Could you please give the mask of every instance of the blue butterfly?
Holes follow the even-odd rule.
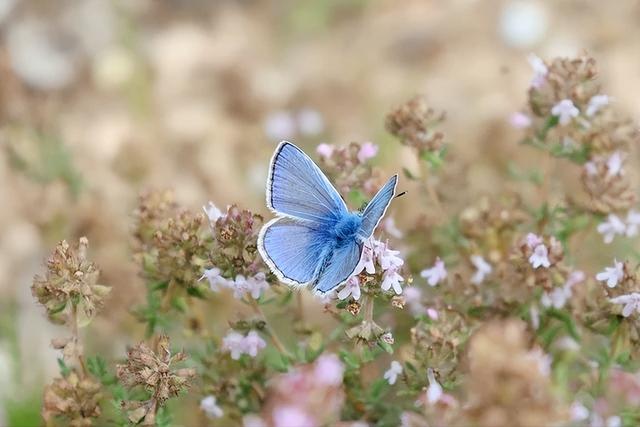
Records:
[[[398,175],[391,177],[362,212],[350,212],[341,196],[314,162],[300,149],[291,143],[284,141],[278,145],[271,162],[266,191],[266,204],[278,217],[268,222],[261,230],[258,241],[258,248],[262,257],[279,280],[291,286],[308,285],[321,294],[327,293],[350,278],[360,261],[365,241],[370,238],[395,195]]]

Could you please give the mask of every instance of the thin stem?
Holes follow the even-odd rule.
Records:
[[[373,298],[367,295],[365,295],[363,299],[364,313],[364,322],[372,323],[373,321],[374,303]]]
[[[74,354],[78,364],[81,369],[84,376],[86,376],[87,372],[83,356],[79,350],[79,336],[78,313],[78,309],[76,304],[72,304],[71,315],[71,321],[72,337],[74,344]]]
[[[438,211],[438,213],[444,217],[445,216],[445,212],[433,185],[431,180],[430,180],[428,167],[425,161],[419,158],[420,170],[420,174],[421,182],[429,197],[431,201]]]
[[[268,321],[266,316],[261,308],[255,299],[249,297],[250,304],[254,310],[262,319],[265,323],[267,332],[273,343],[279,352],[290,358],[293,358],[292,354],[288,351],[280,339],[275,331],[271,326]]]

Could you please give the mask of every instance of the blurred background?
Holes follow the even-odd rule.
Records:
[[[133,321],[127,310],[143,292],[130,253],[131,214],[140,190],[174,188],[178,201],[196,211],[210,199],[221,208],[232,202],[265,214],[264,187],[270,155],[280,139],[290,139],[313,154],[318,143],[343,144],[370,141],[381,146],[375,162],[390,176],[413,158],[384,131],[384,114],[416,93],[425,94],[432,107],[448,112],[443,129],[456,161],[444,175],[441,190],[446,193],[446,179],[466,179],[468,194],[483,194],[502,191],[510,162],[534,169],[542,157],[518,146],[519,132],[510,127],[508,117],[523,106],[532,72],[525,58],[531,51],[544,58],[588,52],[598,60],[603,86],[618,106],[637,120],[640,115],[640,1],[562,0],[551,1],[517,0],[125,0],[0,0],[0,427],[18,419],[38,426],[42,386],[57,372],[56,353],[48,343],[58,333],[31,297],[30,284],[57,240],[88,236],[91,257],[102,269],[102,282],[115,287],[108,306],[92,325],[105,350],[121,356],[126,345],[140,339],[143,334],[131,332]],[[394,211],[399,229],[416,208],[406,196]]]

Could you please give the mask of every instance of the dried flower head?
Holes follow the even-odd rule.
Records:
[[[382,176],[379,171],[371,166],[368,161],[376,155],[378,151],[378,147],[374,144],[370,142],[360,143],[352,142],[346,146],[336,146],[324,144],[319,145],[317,151],[320,156],[320,164],[323,170],[336,186],[341,193],[345,195],[350,194],[353,190],[362,191],[369,197],[375,194],[382,183]]]
[[[608,213],[615,211],[627,210],[635,204],[636,200],[636,196],[635,191],[628,176],[622,170],[624,159],[619,151],[610,155],[594,156],[589,162],[584,165],[582,173],[582,180],[583,186],[590,198],[591,202],[591,207],[595,212]]]
[[[144,342],[128,349],[126,363],[117,365],[117,377],[124,385],[130,388],[141,386],[150,394],[149,400],[122,402],[125,408],[130,410],[130,420],[135,423],[144,420],[144,424],[154,424],[155,415],[159,408],[163,406],[169,398],[176,396],[189,387],[189,379],[195,375],[195,370],[190,368],[176,369],[174,365],[188,358],[184,352],[172,354],[170,348],[170,340],[168,336],[162,335],[156,338],[154,349],[149,348]]]
[[[60,418],[64,420],[66,425],[73,427],[84,427],[94,425],[95,418],[99,417],[101,413],[99,403],[102,396],[100,384],[90,377],[86,376],[80,377],[75,371],[71,371],[68,375],[56,379],[44,389],[42,416],[48,424],[53,418]]]
[[[436,129],[443,121],[445,117],[445,113],[438,113],[429,107],[425,97],[421,96],[416,96],[411,99],[388,114],[386,120],[386,128],[390,133],[398,138],[402,144],[415,148],[420,154],[438,151],[442,148],[444,135]]]
[[[530,347],[525,324],[518,320],[493,321],[479,329],[472,337],[468,351],[468,374],[465,387],[469,400],[465,406],[466,424],[490,427],[513,426],[536,426],[557,424],[565,418],[563,408],[553,394],[551,381],[549,376],[550,360],[540,349]]]
[[[35,277],[31,288],[33,296],[45,307],[49,316],[54,319],[68,320],[62,317],[70,312],[68,308],[72,305],[76,307],[88,318],[93,317],[97,310],[103,303],[111,288],[97,283],[99,274],[98,267],[87,259],[88,239],[81,237],[77,246],[71,247],[65,240],[59,243],[47,262],[47,271],[44,277],[40,276]]]

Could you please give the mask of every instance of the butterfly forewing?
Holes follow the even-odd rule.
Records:
[[[323,173],[307,155],[294,145],[283,141],[276,150],[272,162],[267,187],[267,205],[279,214],[287,216],[325,224],[334,222],[348,212],[345,203]]]
[[[364,240],[370,237],[380,221],[394,196],[397,183],[397,175],[393,175],[378,192],[367,206],[362,214],[362,224],[359,234]]]

